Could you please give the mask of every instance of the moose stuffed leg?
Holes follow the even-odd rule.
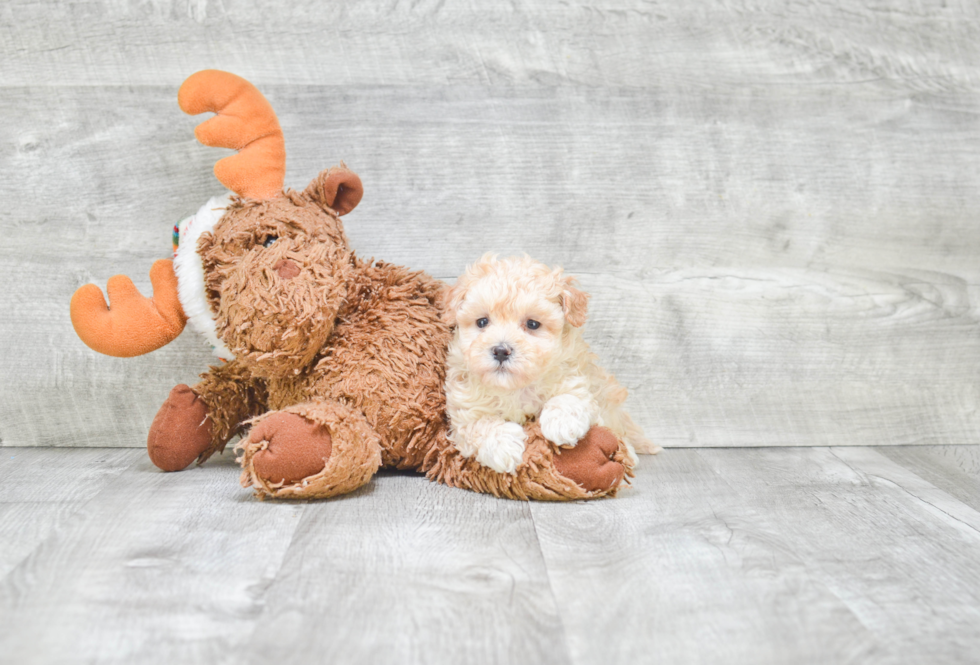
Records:
[[[242,453],[242,486],[253,486],[260,497],[291,498],[325,498],[351,492],[369,481],[381,465],[381,441],[377,433],[368,423],[363,414],[340,403],[327,400],[318,400],[288,407],[265,415],[255,421],[249,435],[235,448]]]
[[[213,424],[209,416],[207,406],[189,386],[181,384],[172,389],[152,422],[147,439],[147,450],[152,463],[164,471],[181,471],[205,453],[211,445],[213,436]]]
[[[224,365],[213,367],[201,376],[202,380],[192,388],[182,384],[174,387],[156,415],[149,431],[147,443],[149,456],[155,465],[164,471],[180,471],[195,461],[203,464],[213,453],[223,450],[228,441],[242,430],[245,421],[265,411],[266,392],[264,384],[252,379],[247,369],[239,362],[233,361]]]
[[[633,463],[625,445],[610,430],[595,425],[574,448],[560,448],[543,438],[539,423],[531,422],[525,425],[527,440],[523,460],[514,473],[501,473],[483,465],[472,458],[464,457],[454,445],[443,436],[435,448],[436,454],[425,461],[427,477],[452,486],[511,499],[559,501],[598,498],[604,496],[614,496],[632,474]]]

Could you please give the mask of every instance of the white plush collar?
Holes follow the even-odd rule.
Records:
[[[192,328],[203,335],[213,349],[213,354],[223,360],[232,360],[235,356],[216,334],[215,321],[206,295],[204,270],[202,260],[197,250],[198,240],[203,233],[211,231],[222,217],[232,198],[232,192],[219,197],[213,197],[199,209],[196,214],[181,221],[176,228],[174,267],[178,282],[178,298]]]

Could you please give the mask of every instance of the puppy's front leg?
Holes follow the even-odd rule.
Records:
[[[497,418],[482,418],[477,421],[458,426],[451,437],[458,450],[466,457],[474,457],[483,465],[501,473],[513,473],[521,462],[525,451],[526,435],[522,425]]]
[[[584,437],[597,418],[598,406],[591,396],[582,397],[571,393],[564,393],[551,398],[543,406],[540,417],[541,430],[546,439],[558,445],[569,447],[573,446]]]

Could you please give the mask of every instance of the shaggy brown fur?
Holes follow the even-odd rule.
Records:
[[[348,492],[368,482],[380,466],[419,470],[434,480],[454,486],[520,499],[577,499],[614,493],[630,467],[624,449],[607,452],[585,440],[579,452],[588,462],[560,473],[555,458],[556,449],[541,437],[537,424],[528,424],[529,439],[524,463],[514,475],[501,474],[462,457],[448,440],[443,387],[445,352],[452,332],[441,311],[445,285],[423,274],[388,264],[361,260],[350,250],[338,215],[323,201],[314,198],[327,171],[303,193],[288,191],[284,196],[266,200],[236,200],[211,234],[201,238],[210,301],[216,315],[218,333],[237,357],[231,363],[211,369],[193,389],[207,407],[212,426],[211,442],[200,454],[201,461],[220,449],[253,418],[251,433],[240,445],[244,484],[253,486],[261,497],[328,497]],[[330,432],[325,463],[297,432],[262,427],[272,413],[296,414]],[[263,472],[262,456],[274,454],[280,458],[309,457],[290,461],[318,466],[320,470],[294,482],[284,482],[283,473]],[[279,273],[283,260],[296,267],[287,280]]]

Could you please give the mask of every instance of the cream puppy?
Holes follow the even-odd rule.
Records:
[[[513,473],[522,460],[526,438],[522,425],[533,416],[539,420],[543,436],[559,446],[573,447],[594,424],[606,427],[624,441],[635,464],[635,452],[656,453],[660,448],[650,443],[622,407],[628,391],[601,368],[579,330],[586,320],[588,295],[574,286],[574,278],[563,275],[562,269],[552,269],[527,257],[499,259],[489,254],[467,269],[447,295],[447,317],[456,330],[448,351],[446,390],[451,439],[460,452],[501,473]]]

